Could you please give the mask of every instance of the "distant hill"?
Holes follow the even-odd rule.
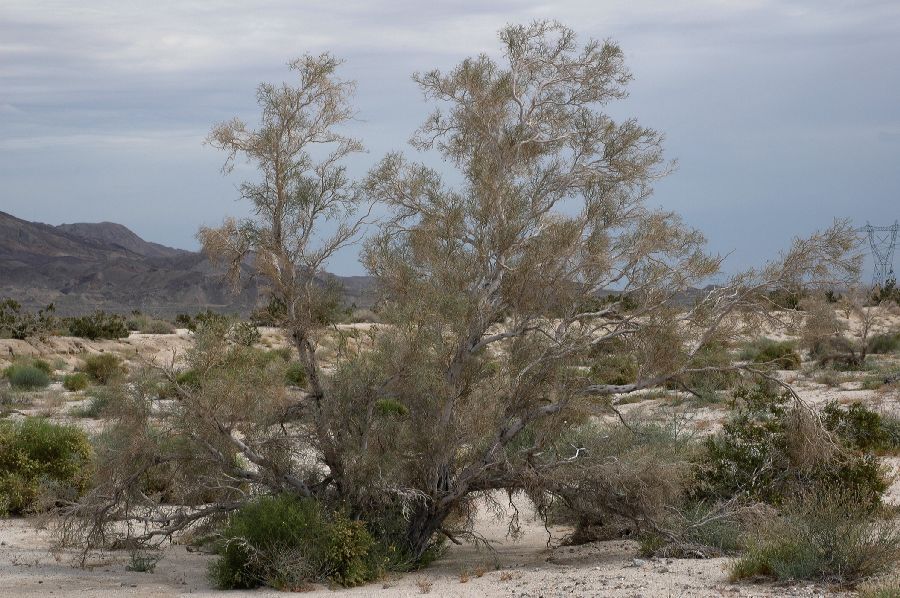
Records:
[[[66,224],[55,226],[23,220],[0,211],[0,297],[10,297],[30,308],[42,307],[53,301],[62,315],[81,313],[95,309],[124,313],[136,309],[162,316],[208,308],[238,313],[248,313],[258,304],[258,288],[252,280],[236,295],[222,279],[222,273],[200,253],[177,249],[146,241],[123,225],[108,222]],[[375,302],[371,277],[333,277],[344,286],[346,302],[367,308]]]

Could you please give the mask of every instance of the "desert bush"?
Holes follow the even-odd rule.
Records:
[[[874,518],[870,510],[861,505],[857,497],[837,492],[832,488],[819,488],[787,502],[779,516],[762,521],[756,532],[747,537],[748,548],[745,554],[730,565],[731,580],[738,580],[757,577],[770,577],[781,581],[794,580],[808,580],[847,584],[852,584],[871,576],[894,570],[900,560],[900,528],[895,521]]]
[[[568,543],[577,544],[607,538],[612,527],[618,535],[634,535],[644,531],[643,526],[664,519],[671,506],[679,503],[689,472],[689,460],[694,448],[691,437],[683,432],[680,420],[662,421],[646,418],[640,414],[631,414],[626,422],[603,424],[586,422],[565,434],[556,448],[536,460],[536,467],[544,460],[571,459],[572,467],[563,467],[540,486],[540,491],[529,490],[529,496],[551,522],[575,527]],[[508,449],[512,455],[535,440],[527,435]],[[582,468],[591,468],[593,475],[584,477]]]
[[[857,449],[864,451],[891,451],[900,449],[900,419],[883,415],[866,407],[862,403],[856,402],[844,408],[834,401],[830,401],[823,409],[823,421],[826,427]]]
[[[65,376],[63,380],[63,386],[67,391],[75,392],[83,390],[87,388],[90,382],[90,380],[87,374],[83,372],[76,372]]]
[[[124,317],[114,314],[108,314],[102,311],[98,311],[93,314],[84,316],[72,317],[67,319],[69,335],[92,340],[126,338],[129,333]]]
[[[250,347],[257,343],[261,340],[261,336],[255,324],[248,322],[239,321],[232,324],[230,332],[230,339],[235,343],[243,346]]]
[[[100,353],[86,356],[82,366],[82,371],[86,373],[92,379],[98,383],[105,385],[111,382],[119,379],[128,372],[122,360],[118,355],[111,353]]]
[[[51,304],[35,313],[23,312],[21,304],[12,299],[7,298],[0,301],[0,338],[11,338],[21,340],[36,336],[44,337],[53,333],[59,324],[55,314],[55,306]]]
[[[87,403],[83,405],[71,410],[71,416],[84,418],[97,419],[103,416],[114,402],[119,393],[119,389],[104,387],[93,387],[88,392]]]
[[[147,322],[144,326],[139,329],[140,332],[144,334],[173,334],[176,329],[172,324],[163,320],[153,319]]]
[[[698,370],[704,369],[708,371],[697,371],[689,372],[668,381],[666,387],[672,389],[686,389],[708,403],[718,402],[716,392],[734,388],[742,380],[739,372],[729,368],[733,363],[733,358],[726,344],[719,342],[712,342],[701,347],[695,352],[687,368]]]
[[[869,338],[869,347],[868,352],[874,354],[886,354],[900,351],[900,334],[879,334]]]
[[[32,364],[14,364],[5,369],[5,374],[13,388],[21,390],[33,390],[48,387],[50,380],[48,373],[44,369]]]
[[[289,386],[302,387],[306,384],[306,369],[298,362],[290,362],[285,373],[285,378],[286,382]]]
[[[359,585],[376,578],[382,573],[382,565],[374,555],[375,542],[361,521],[353,521],[339,513],[328,513],[315,500],[284,496],[262,497],[232,515],[221,535],[218,549],[219,557],[210,567],[210,576],[214,584],[221,589],[250,588],[265,585],[284,590],[301,590],[313,582],[329,581],[346,586]]]
[[[638,366],[632,355],[626,354],[620,354],[611,353],[598,356],[594,362],[590,367],[590,372],[589,376],[591,381],[598,384],[609,384],[622,385],[631,383],[636,380],[638,372]]]
[[[769,339],[760,339],[747,345],[742,353],[740,358],[759,364],[767,364],[783,370],[799,370],[802,360],[793,343],[785,341],[776,341]]]
[[[131,314],[125,321],[126,326],[129,331],[140,331],[148,325],[150,321],[150,317],[137,311]]]
[[[873,455],[856,451],[848,439],[818,426],[816,418],[802,407],[790,404],[792,400],[788,393],[779,394],[765,384],[752,388],[742,388],[735,392],[735,399],[740,402],[736,411],[724,425],[722,431],[704,440],[704,450],[694,464],[694,480],[688,492],[696,500],[727,500],[737,497],[779,505],[786,497],[811,486],[840,488],[853,492],[870,505],[879,504],[887,485],[877,458]]]
[[[57,425],[38,418],[28,418],[19,422],[0,421],[0,514],[19,515],[38,507],[38,500],[42,492],[50,486],[62,497],[73,499],[86,488],[92,451],[88,438],[82,431],[74,427]]]

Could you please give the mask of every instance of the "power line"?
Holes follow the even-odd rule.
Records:
[[[900,223],[896,222],[891,226],[874,226],[868,223],[858,230],[867,234],[870,245],[874,263],[873,285],[883,286],[887,280],[894,278],[893,259]]]

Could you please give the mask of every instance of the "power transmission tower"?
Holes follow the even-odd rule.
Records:
[[[890,226],[874,226],[868,223],[858,231],[867,233],[871,248],[874,265],[873,285],[884,287],[886,280],[894,278],[893,259],[900,223],[896,222]]]

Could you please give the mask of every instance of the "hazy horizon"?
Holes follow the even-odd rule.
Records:
[[[505,24],[552,17],[576,29],[581,39],[610,38],[620,43],[634,77],[629,98],[609,107],[615,117],[631,116],[666,134],[666,157],[679,160],[677,171],[657,185],[655,203],[679,213],[708,237],[710,251],[730,255],[726,271],[759,263],[786,247],[791,238],[828,225],[835,218],[851,218],[857,224],[888,224],[900,217],[900,5],[891,1],[719,2],[539,2],[506,0],[489,5],[468,1],[430,8],[414,2],[293,3],[277,0],[253,5],[237,2],[156,2],[151,10],[114,2],[90,0],[78,4],[7,0],[0,10],[0,209],[20,218],[52,224],[107,221],[125,225],[146,240],[186,249],[198,249],[194,234],[200,224],[216,224],[226,215],[244,215],[235,186],[253,171],[242,167],[226,178],[220,171],[223,155],[202,143],[213,123],[235,116],[256,122],[255,88],[259,82],[285,80],[287,60],[307,52],[329,51],[346,60],[341,76],[357,80],[357,118],[347,131],[363,140],[369,152],[351,160],[351,174],[359,179],[385,152],[398,149],[414,156],[405,141],[430,111],[409,75],[415,71],[451,67],[469,55],[499,53],[496,31]],[[328,269],[343,276],[363,273],[354,250],[346,251]]]

